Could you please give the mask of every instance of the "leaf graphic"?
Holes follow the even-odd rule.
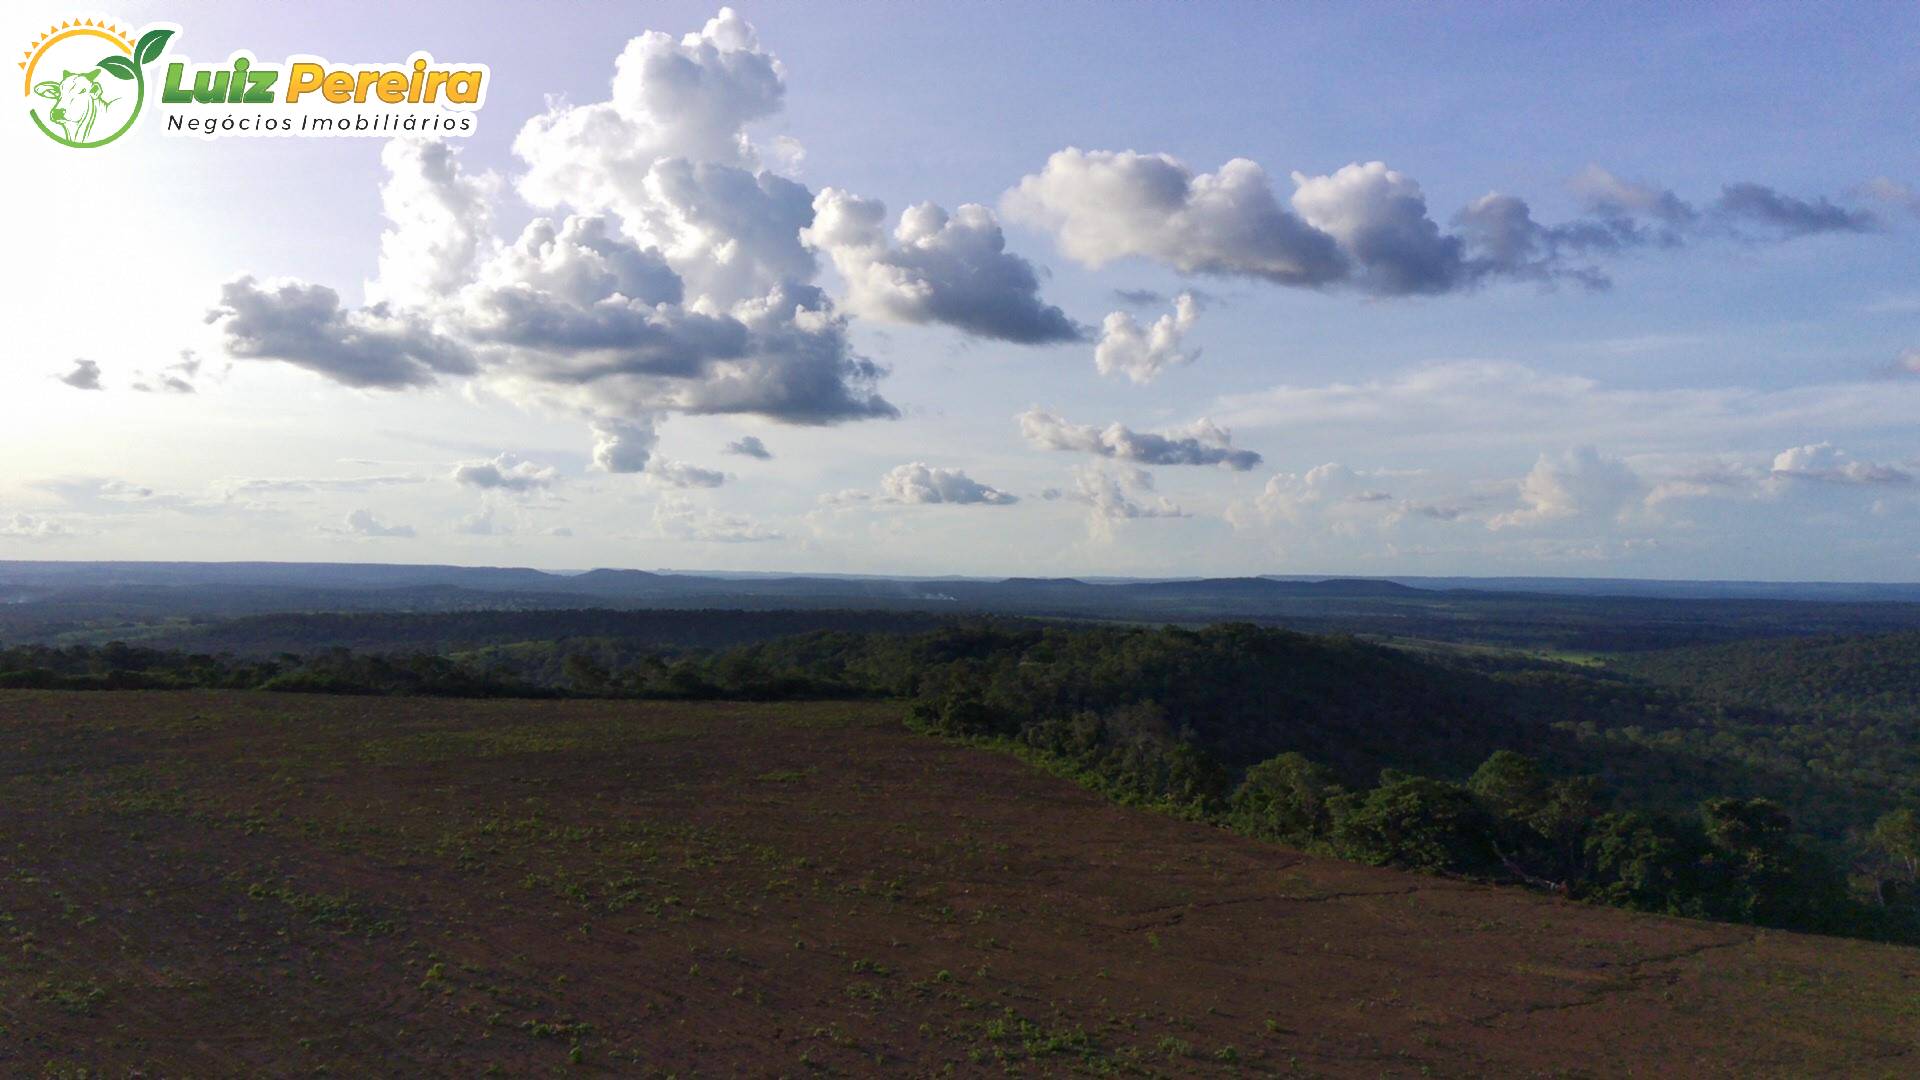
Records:
[[[122,55],[109,55],[98,62],[99,68],[108,72],[123,80],[133,80],[135,76],[134,64]]]
[[[144,65],[158,58],[174,31],[162,29],[147,32],[140,37],[134,51],[135,62]]]

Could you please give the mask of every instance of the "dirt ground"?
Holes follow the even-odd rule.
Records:
[[[1313,858],[1155,814],[1120,808],[1010,758],[903,732],[896,706],[490,702],[221,693],[0,693],[0,1076],[677,1074],[681,1075],[1275,1074],[1385,1076],[1911,1076],[1920,1071],[1920,951],[1630,914],[1496,889]]]

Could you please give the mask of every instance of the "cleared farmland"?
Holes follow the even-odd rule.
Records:
[[[433,1074],[580,1072],[707,1074],[1030,1073],[1400,1075],[1906,1075],[1920,1043],[1920,951],[1640,915],[1314,858],[1163,816],[1120,808],[1012,759],[904,732],[896,705],[473,701],[228,693],[0,693],[0,1071],[10,1075]]]

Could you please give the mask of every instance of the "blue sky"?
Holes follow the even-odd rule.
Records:
[[[170,58],[396,60],[415,50],[489,64],[492,80],[472,138],[390,149],[381,139],[168,138],[151,115],[115,146],[78,153],[47,143],[23,117],[6,128],[11,190],[16,352],[0,372],[0,558],[266,558],[978,574],[1454,573],[1920,580],[1920,156],[1914,136],[1920,11],[1912,7],[1363,5],[855,6],[786,3],[736,12],[683,4],[368,8],[127,4],[114,19],[179,23]],[[685,95],[659,74],[609,91],[622,52],[704,74]],[[71,10],[27,4],[6,19],[23,44]],[[542,262],[513,254],[537,217],[554,222]],[[571,273],[618,264],[617,283],[583,291]],[[326,294],[339,309],[327,325],[298,324]]]

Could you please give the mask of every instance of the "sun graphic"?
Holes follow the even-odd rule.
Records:
[[[31,96],[35,69],[47,50],[63,41],[84,36],[98,37],[108,42],[125,54],[132,54],[133,42],[129,32],[105,20],[89,19],[75,21],[64,21],[38,36],[23,53],[23,60],[17,64],[24,71],[23,92]]]

